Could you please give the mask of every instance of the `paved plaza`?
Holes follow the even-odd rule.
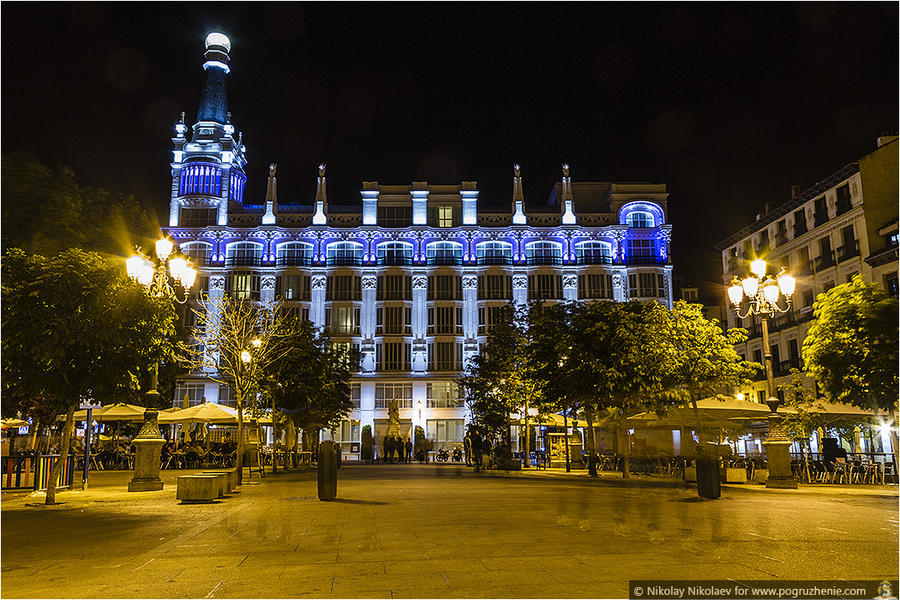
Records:
[[[180,472],[163,472],[166,489],[159,492],[125,493],[129,472],[95,472],[89,491],[60,494],[61,506],[34,506],[41,500],[23,493],[4,493],[2,507],[2,597],[224,598],[229,597],[504,597],[628,597],[628,579],[837,579],[884,579],[898,576],[898,501],[896,487],[843,489],[802,487],[798,490],[726,487],[720,500],[699,500],[693,488],[681,484],[648,480],[625,482],[611,475],[594,482],[580,476],[483,477],[454,465],[346,465],[339,470],[338,500],[329,503],[317,501],[315,473],[278,474],[249,480],[234,494],[211,505],[180,505],[175,500],[174,478]]]

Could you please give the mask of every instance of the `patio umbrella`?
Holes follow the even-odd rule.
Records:
[[[827,424],[846,419],[856,419],[860,420],[881,418],[882,419],[888,419],[889,415],[879,412],[860,408],[852,405],[840,403],[834,403],[822,400],[818,400],[808,412],[819,415]],[[780,414],[783,409],[779,409]]]
[[[28,426],[29,424],[28,422],[20,419],[12,418],[2,419],[2,429],[17,429],[21,427]]]
[[[768,406],[764,404],[722,396],[703,399],[697,402],[697,408],[702,425],[716,426],[729,421],[752,419],[765,420],[770,413]],[[670,408],[665,415],[659,416],[654,412],[644,412],[629,418],[625,421],[628,425],[640,427],[670,426],[675,427],[696,425],[696,416],[691,404]]]
[[[166,413],[160,413],[158,420],[162,424],[171,423],[201,423],[224,424],[237,424],[237,410],[223,405],[206,402],[176,412]]]

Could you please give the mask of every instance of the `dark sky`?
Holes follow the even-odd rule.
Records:
[[[570,163],[573,180],[650,181],[669,184],[676,268],[684,278],[721,282],[717,255],[711,246],[745,224],[768,201],[787,201],[791,184],[809,186],[874,148],[877,134],[898,129],[898,3],[611,4],[607,3],[311,4],[165,3],[7,3],[2,4],[2,152],[28,150],[49,166],[70,165],[84,183],[133,194],[163,215],[168,208],[172,127],[182,110],[193,123],[203,80],[203,41],[208,30],[221,30],[232,39],[229,109],[249,151],[247,200],[263,202],[267,163],[279,163],[279,200],[292,203],[312,203],[317,162],[326,160],[330,203],[357,203],[362,180],[401,184],[423,179],[435,184],[477,179],[483,203],[507,204],[511,196],[512,163],[521,162],[527,203],[545,202],[565,160]]]

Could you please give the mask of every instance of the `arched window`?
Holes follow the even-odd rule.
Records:
[[[337,242],[328,245],[327,252],[327,261],[329,266],[356,266],[361,265],[363,249],[361,244],[350,242]]]
[[[655,226],[654,217],[649,211],[634,211],[629,213],[626,218],[626,223],[629,227],[646,228],[650,228]]]
[[[194,266],[205,266],[209,265],[213,252],[212,244],[205,242],[191,242],[180,245],[180,249],[181,253],[188,257]]]
[[[227,250],[227,257],[226,264],[229,266],[259,266],[261,263],[263,250],[262,245],[252,242],[239,242],[228,245]]]
[[[576,245],[576,260],[578,264],[612,264],[612,247],[610,243],[597,241],[589,241],[580,243]]]
[[[413,249],[411,245],[403,242],[386,242],[378,245],[377,250],[377,265],[412,265]]]
[[[426,249],[427,261],[429,265],[459,265],[462,260],[462,245],[454,242],[435,242],[428,245]]]
[[[312,244],[301,242],[289,242],[281,244],[277,247],[277,264],[280,266],[300,266],[311,265],[314,253]]]
[[[478,264],[483,265],[488,265],[499,264],[504,265],[511,264],[512,260],[512,247],[509,243],[494,241],[479,243],[476,250]]]
[[[544,241],[530,243],[526,247],[526,251],[527,261],[529,265],[556,265],[561,263],[562,250],[560,244],[554,242]]]

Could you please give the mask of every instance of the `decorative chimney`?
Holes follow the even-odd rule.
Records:
[[[513,197],[514,213],[512,219],[513,225],[523,225],[527,224],[527,219],[524,213],[524,206],[523,183],[520,173],[520,166],[515,163],[514,168]]]
[[[321,163],[318,168],[317,189],[315,203],[315,212],[312,219],[313,225],[327,225],[327,201],[325,171],[326,167],[325,163]]]
[[[276,222],[276,216],[278,211],[277,198],[277,180],[276,175],[277,164],[271,163],[269,169],[269,174],[267,186],[267,191],[265,205],[265,213],[262,218],[262,225],[274,225]]]

